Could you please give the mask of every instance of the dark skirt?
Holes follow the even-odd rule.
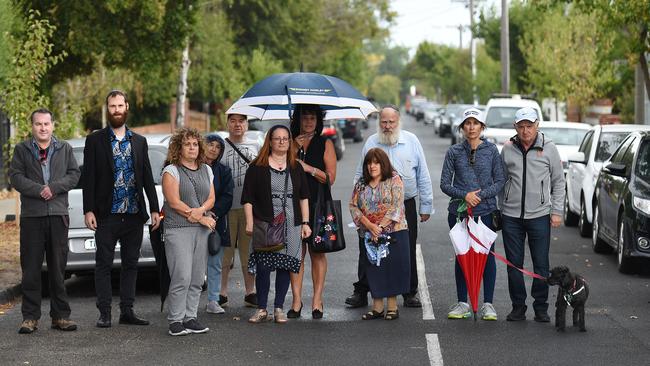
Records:
[[[396,240],[389,245],[389,253],[387,257],[382,259],[379,266],[370,262],[366,256],[366,273],[372,298],[382,298],[400,295],[410,291],[410,259],[408,230],[403,230],[391,233],[391,237]]]

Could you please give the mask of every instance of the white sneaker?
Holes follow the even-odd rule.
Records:
[[[468,303],[463,302],[459,302],[457,303],[452,305],[448,314],[448,319],[461,319],[468,318],[471,316],[470,307]]]
[[[209,301],[206,307],[206,311],[207,313],[216,314],[221,314],[225,313],[225,310],[219,305],[217,301]]]
[[[491,303],[484,303],[480,309],[481,319],[486,320],[492,321],[496,321],[497,319],[497,315],[496,311]]]

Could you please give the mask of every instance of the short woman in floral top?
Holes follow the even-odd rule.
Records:
[[[407,223],[405,217],[403,184],[401,179],[394,170],[386,153],[377,147],[368,151],[363,162],[363,176],[355,185],[351,201],[349,205],[351,214],[361,237],[369,236],[373,243],[380,242],[382,235],[390,237],[389,254],[378,263],[370,263],[368,257],[367,276],[373,302],[372,310],[363,315],[362,319],[366,320],[382,318],[393,320],[399,317],[397,306],[397,295],[409,292],[410,270],[409,241]],[[387,298],[387,310],[384,316],[384,298]]]

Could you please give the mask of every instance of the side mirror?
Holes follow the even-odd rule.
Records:
[[[603,169],[607,172],[613,175],[624,177],[626,176],[626,172],[627,168],[625,164],[615,163],[610,163]]]
[[[585,158],[585,154],[582,152],[573,152],[575,153],[571,153],[568,157],[568,161],[571,162],[586,164]]]

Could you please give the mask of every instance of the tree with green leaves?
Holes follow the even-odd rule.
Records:
[[[527,72],[525,79],[541,96],[552,97],[561,100],[569,100],[582,108],[590,104],[593,100],[607,96],[607,87],[614,78],[613,64],[604,57],[610,50],[613,39],[612,35],[598,26],[598,22],[594,13],[584,13],[578,9],[566,7],[561,4],[549,9],[528,28],[519,46],[523,53],[527,62]]]

